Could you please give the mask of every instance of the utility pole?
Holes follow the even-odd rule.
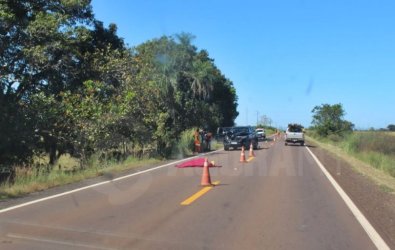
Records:
[[[246,126],[248,126],[248,106],[246,109]]]
[[[260,125],[259,124],[259,111],[257,111],[257,119],[256,126]]]

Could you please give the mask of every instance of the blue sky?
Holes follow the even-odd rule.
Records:
[[[307,127],[311,124],[312,110],[316,105],[342,103],[346,113],[345,118],[355,124],[357,128],[382,128],[395,122],[395,1],[391,0],[370,1],[364,0],[265,0],[259,1],[202,0],[92,0],[94,15],[105,24],[114,23],[118,25],[118,33],[131,47],[160,36],[187,32],[197,36],[193,43],[200,49],[206,49],[225,76],[233,81],[239,100],[237,125],[255,125],[258,117],[265,115],[273,119],[273,125],[283,127],[292,122],[300,123]]]

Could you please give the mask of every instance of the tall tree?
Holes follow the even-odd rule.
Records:
[[[312,123],[314,127],[313,127],[317,132],[321,136],[325,137],[332,134],[341,135],[347,132],[352,131],[354,126],[351,122],[344,120],[345,112],[341,104],[336,104],[332,105],[328,104],[323,104],[320,106],[315,106],[312,111],[313,115],[313,119]]]
[[[113,65],[132,55],[124,47],[123,40],[116,35],[116,25],[110,25],[108,29],[103,27],[102,23],[94,19],[91,8],[90,0],[33,0],[29,1],[21,0],[2,0],[0,4],[0,38],[2,46],[0,48],[0,62],[2,73],[0,77],[0,106],[3,112],[0,121],[0,149],[13,149],[11,153],[3,153],[9,150],[0,150],[0,159],[4,162],[14,159],[28,159],[27,155],[40,151],[40,144],[50,155],[50,162],[54,164],[56,153],[59,149],[58,144],[64,143],[64,135],[76,129],[63,116],[61,109],[57,110],[53,105],[60,105],[64,96],[61,94],[69,91],[78,95],[80,90],[84,91],[85,87],[83,83],[88,80],[97,80],[110,87],[103,88],[108,92],[102,97],[110,98],[116,87],[120,86],[122,73]],[[113,54],[117,56],[115,61]],[[42,144],[40,138],[44,138]]]
[[[156,115],[154,128],[156,128],[155,135],[158,141],[159,148],[166,148],[171,147],[171,141],[175,142],[182,131],[188,128],[197,127],[205,127],[213,129],[224,124],[233,124],[234,119],[237,115],[237,97],[234,89],[232,83],[223,76],[205,50],[198,51],[196,47],[191,43],[193,37],[187,34],[180,34],[176,38],[170,37],[163,37],[149,41],[137,47],[135,56],[138,62],[146,66],[139,67],[138,76],[146,82],[150,82],[152,88],[158,89],[152,92],[159,95],[152,99],[157,103],[155,111],[150,113]]]

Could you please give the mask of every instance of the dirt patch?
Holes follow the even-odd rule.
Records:
[[[314,147],[310,147],[311,150],[319,159],[338,183],[353,201],[372,225],[378,232],[391,249],[395,249],[395,195],[391,193],[391,189],[385,186],[377,184],[368,177],[356,171],[351,165],[334,154],[319,147],[313,143],[309,143]]]

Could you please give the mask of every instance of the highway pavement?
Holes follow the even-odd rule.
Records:
[[[205,157],[223,167],[210,168],[211,180],[218,184],[206,189],[203,194],[200,184],[202,172],[202,168],[177,168],[172,164],[93,186],[9,209],[0,211],[0,249],[256,249],[378,249],[376,245],[325,175],[305,146],[284,146],[283,140],[260,142],[261,149],[255,151],[255,157],[247,163],[240,163],[240,150],[218,151],[200,157]],[[189,205],[184,205],[187,199]]]

